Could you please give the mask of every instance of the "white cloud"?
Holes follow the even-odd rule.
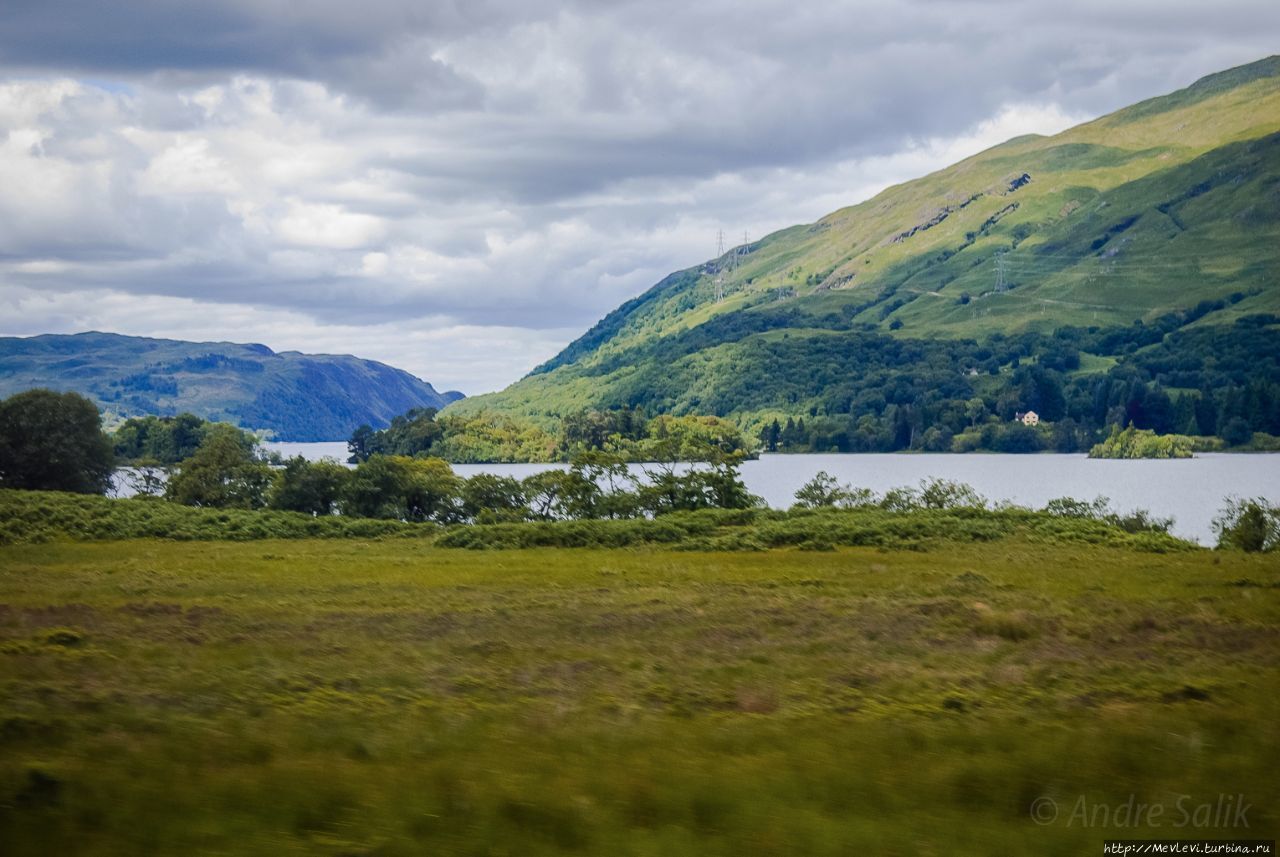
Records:
[[[225,159],[210,152],[210,141],[202,138],[191,138],[181,134],[173,143],[155,156],[138,178],[138,189],[140,193],[154,195],[201,193],[237,195],[242,191],[239,182],[232,174]]]
[[[389,258],[387,254],[382,252],[373,252],[363,255],[361,262],[360,273],[366,276],[377,277],[386,274],[389,266]]]
[[[305,203],[294,200],[289,202],[287,212],[277,223],[275,233],[286,242],[299,245],[340,249],[352,249],[372,246],[386,234],[386,228],[381,219],[366,214],[354,213],[334,204]]]

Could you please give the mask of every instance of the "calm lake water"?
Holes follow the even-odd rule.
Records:
[[[1060,496],[1090,501],[1099,496],[1109,497],[1113,509],[1124,512],[1142,508],[1160,517],[1174,517],[1173,533],[1207,545],[1215,543],[1211,523],[1227,496],[1263,497],[1280,502],[1280,454],[1215,454],[1201,454],[1192,459],[1123,461],[1090,459],[1084,455],[914,454],[833,454],[767,455],[744,464],[741,471],[746,487],[775,507],[784,508],[792,503],[795,491],[819,471],[827,471],[842,482],[881,493],[890,488],[917,484],[934,477],[967,483],[988,499],[1037,508]],[[345,442],[269,443],[263,445],[286,456],[301,455],[313,460],[326,457],[344,461],[347,454]],[[547,464],[488,464],[453,466],[462,477],[482,472],[521,477],[561,465]]]

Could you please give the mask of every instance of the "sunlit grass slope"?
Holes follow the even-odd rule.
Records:
[[[1054,136],[1022,136],[925,177],[895,187],[808,225],[781,230],[723,257],[672,275],[611,313],[562,353],[504,392],[455,403],[453,410],[505,409],[537,416],[627,403],[636,374],[654,359],[654,348],[716,318],[743,317],[788,311],[796,316],[781,327],[793,339],[833,335],[857,337],[865,325],[908,338],[968,337],[1075,326],[1122,326],[1235,295],[1239,298],[1196,322],[1225,325],[1242,316],[1280,309],[1280,56],[1204,78],[1186,89],[1130,107]],[[661,367],[666,375],[687,385],[741,374],[764,378],[769,369],[752,360],[752,344],[780,333],[775,323],[769,332],[730,338],[717,335]],[[717,276],[725,280],[725,298],[715,301]],[[675,409],[697,409],[688,400]]]

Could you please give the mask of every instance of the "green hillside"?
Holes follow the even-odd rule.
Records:
[[[94,399],[104,411],[108,424],[130,416],[190,412],[207,419],[229,422],[245,428],[271,430],[279,439],[305,441],[345,439],[359,425],[387,426],[391,418],[415,407],[442,407],[461,396],[457,393],[439,394],[429,383],[385,364],[344,355],[307,355],[296,352],[274,352],[265,345],[174,341],[92,332],[73,335],[49,335],[26,338],[0,338],[0,398],[35,387],[77,391]]]
[[[1044,363],[1068,398],[1066,413],[1097,430],[1116,406],[1132,414],[1133,401],[1107,401],[1087,415],[1071,399],[1096,394],[1081,378],[1139,380],[1172,395],[1203,387],[1221,391],[1219,348],[1239,349],[1240,335],[1199,335],[1196,330],[1243,330],[1262,361],[1227,381],[1238,386],[1280,380],[1275,371],[1276,314],[1280,307],[1280,56],[1204,78],[1186,89],[1143,102],[1051,137],[1023,136],[806,225],[788,228],[701,265],[674,274],[614,311],[553,359],[505,391],[456,403],[450,411],[493,409],[548,418],[586,408],[641,406],[650,411],[725,415],[754,430],[773,418],[843,418],[853,432],[859,418],[898,419],[890,407],[910,407],[921,431],[931,426],[927,394],[941,390],[948,402],[983,397],[992,415],[1028,405],[1026,366],[1066,352],[1068,360]],[[1195,355],[1196,365],[1172,384],[1168,366],[1146,366],[1143,356],[1160,348]],[[913,391],[897,396],[889,389],[904,372]],[[1271,425],[1260,415],[1253,428]]]

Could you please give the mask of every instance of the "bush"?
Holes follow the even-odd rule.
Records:
[[[334,513],[351,474],[344,466],[332,461],[310,462],[299,456],[289,460],[277,475],[270,494],[269,504],[272,509],[301,512],[317,515],[328,515]]]
[[[1121,517],[1095,505],[1055,503],[1059,513],[1011,507],[985,508],[967,486],[926,485],[898,493],[912,499],[898,508],[864,505],[854,508],[794,509],[788,512],[762,508],[679,510],[657,517],[458,524],[442,532],[435,526],[391,520],[264,510],[193,508],[152,498],[119,500],[54,492],[0,491],[0,544],[150,538],[185,540],[244,540],[274,538],[436,537],[440,547],[491,549],[546,547],[585,547],[608,548],[652,546],[685,550],[754,550],[789,547],[820,551],[843,546],[866,546],[900,550],[920,550],[951,543],[987,542],[1016,536],[1038,542],[1096,544],[1156,552],[1194,549],[1193,545],[1164,533],[1169,522],[1154,521],[1144,511]]]
[[[322,538],[429,537],[437,533],[435,527],[382,520],[344,518],[339,516],[316,517],[302,513],[262,510],[196,508],[155,499],[112,499],[59,492],[31,492],[0,489],[0,544],[39,543],[58,540],[91,541],[150,538],[192,541]]]
[[[820,471],[794,494],[796,502],[795,507],[811,509],[831,507],[849,508],[874,503],[874,496],[869,489],[854,489],[847,485],[841,485],[834,476],[824,471]]]
[[[1173,523],[1173,518],[1155,518],[1146,509],[1137,509],[1123,515],[1112,513],[1105,517],[1106,521],[1129,533],[1167,533]]]
[[[1098,497],[1092,502],[1082,501],[1067,497],[1051,499],[1043,510],[1049,514],[1063,517],[1083,519],[1102,519],[1109,511],[1107,497]]]
[[[921,487],[918,497],[922,507],[928,509],[985,508],[986,500],[967,484],[935,478],[921,483]]]
[[[340,504],[342,514],[347,515],[422,522],[452,523],[462,519],[460,496],[461,481],[445,461],[434,458],[421,459],[375,454],[360,464],[348,480]]]
[[[510,522],[524,520],[527,512],[527,499],[521,482],[515,478],[484,473],[479,473],[464,481],[461,488],[462,513],[467,520],[489,523]]]
[[[1275,551],[1280,545],[1280,509],[1262,498],[1244,499],[1229,497],[1224,507],[1214,521],[1214,527],[1218,535],[1218,548],[1237,549],[1249,552]]]
[[[244,447],[239,430],[219,424],[213,427],[192,456],[185,461],[178,472],[169,482],[166,489],[166,498],[184,505],[214,508],[258,509],[265,505],[267,491],[272,481],[270,467],[254,459],[251,450]]]
[[[1064,497],[1050,500],[1043,511],[1057,517],[1098,521],[1132,534],[1167,534],[1174,522],[1172,518],[1156,518],[1147,510],[1137,509],[1125,514],[1120,514],[1110,510],[1108,498],[1100,497],[1091,502],[1086,502]]]
[[[562,521],[459,526],[451,528],[435,543],[441,547],[488,549],[547,547],[593,547],[610,548],[648,545],[689,550],[753,550],[788,547],[806,550],[827,550],[842,546],[867,546],[894,549],[919,550],[947,543],[986,542],[1021,535],[1041,542],[1100,544],[1157,552],[1193,549],[1193,545],[1158,531],[1145,530],[1133,535],[1111,520],[1066,517],[1014,507],[997,509],[959,505],[942,510],[917,506],[904,512],[874,507],[777,510],[706,510],[668,514],[657,519]]]
[[[1280,451],[1280,436],[1270,434],[1262,432],[1253,432],[1250,440],[1244,448],[1248,450],[1262,452],[1275,452]]]
[[[939,510],[968,508],[973,509],[985,509],[987,504],[986,500],[967,484],[936,478],[921,481],[919,488],[901,487],[890,489],[878,503],[879,507],[888,511],[905,512],[929,509]]]

